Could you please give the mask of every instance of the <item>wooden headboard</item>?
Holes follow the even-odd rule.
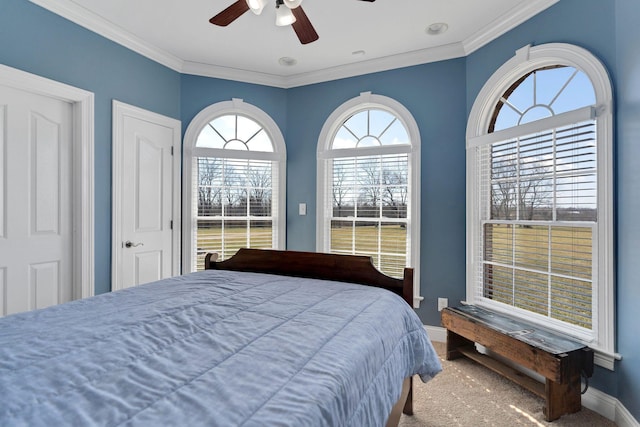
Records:
[[[409,305],[413,307],[413,268],[405,268],[403,279],[393,278],[382,273],[373,265],[371,257],[365,256],[330,254],[324,253],[241,248],[234,256],[226,260],[217,262],[217,254],[208,253],[205,258],[205,269],[231,270],[273,274],[329,280],[354,283],[383,288],[391,291],[402,297]]]

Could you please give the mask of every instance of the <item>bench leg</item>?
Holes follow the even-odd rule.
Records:
[[[559,418],[563,415],[577,412],[581,410],[581,384],[579,375],[573,375],[568,382],[564,384],[552,381],[547,379],[545,385],[545,401],[546,405],[543,411],[546,421],[553,421]]]
[[[464,336],[459,335],[452,331],[447,329],[446,352],[446,360],[453,360],[464,356],[462,353],[458,351],[458,347],[459,348],[470,346],[474,346],[474,342],[463,337]]]

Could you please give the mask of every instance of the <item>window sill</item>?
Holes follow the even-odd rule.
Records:
[[[420,304],[424,299],[424,297],[419,295],[413,297],[413,308],[416,309],[420,308]]]
[[[610,353],[597,349],[593,349],[594,355],[594,361],[595,365],[602,367],[611,371],[615,371],[615,360],[622,360],[622,356],[617,353]]]

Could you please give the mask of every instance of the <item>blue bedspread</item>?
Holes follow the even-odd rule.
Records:
[[[103,426],[126,425],[163,426],[384,426],[392,405],[400,396],[402,379],[418,373],[425,382],[442,369],[419,318],[400,297],[381,289],[349,284],[261,274],[220,271],[203,271],[41,310],[0,318],[0,426]]]

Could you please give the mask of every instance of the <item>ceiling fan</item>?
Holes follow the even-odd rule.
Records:
[[[307,44],[317,40],[319,37],[313,26],[302,8],[300,4],[302,0],[276,0],[276,25],[279,26],[291,25],[302,44]],[[227,26],[249,10],[258,15],[262,12],[267,0],[237,0],[232,4],[209,20],[210,23],[220,26]],[[359,0],[371,2],[376,0]]]

